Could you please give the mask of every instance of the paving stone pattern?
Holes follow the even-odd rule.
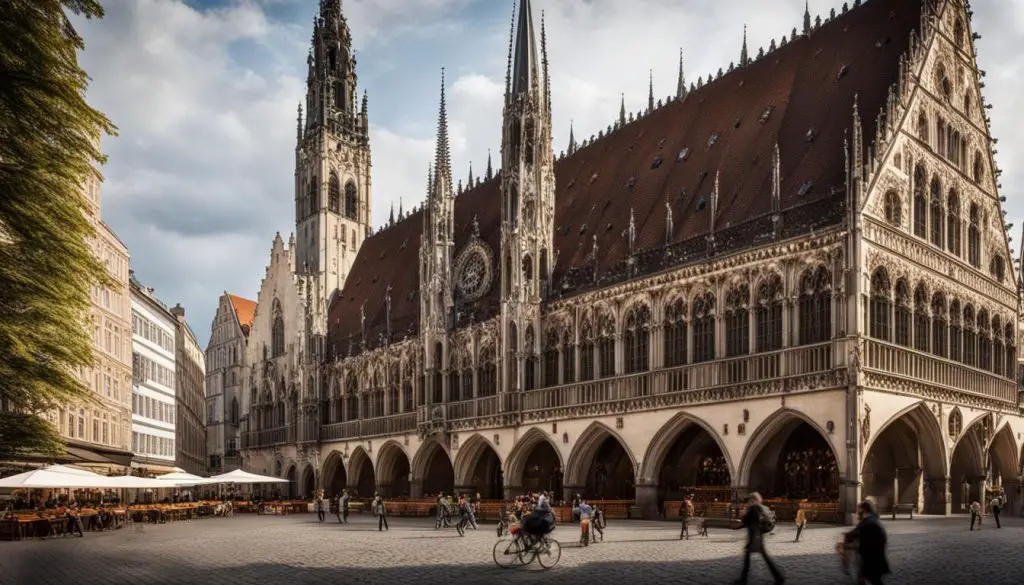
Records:
[[[666,522],[610,521],[604,543],[579,548],[577,527],[563,524],[553,535],[564,544],[560,565],[547,573],[536,568],[500,569],[493,564],[494,525],[484,525],[460,538],[453,529],[435,531],[430,520],[392,518],[390,531],[380,533],[372,516],[356,516],[344,527],[333,520],[319,525],[312,514],[281,517],[242,515],[229,519],[209,519],[165,525],[143,525],[107,533],[87,533],[85,538],[67,538],[44,541],[0,542],[0,582],[4,585],[255,585],[332,584],[447,585],[535,583],[641,585],[648,583],[722,584],[734,582],[741,567],[742,532],[712,529],[709,539],[678,540],[678,524]],[[966,517],[922,517],[885,523],[890,537],[889,555],[894,571],[887,584],[996,584],[1024,582],[1024,519],[1007,518],[1002,529],[996,530],[988,517],[983,531],[969,532]],[[853,582],[841,573],[833,548],[845,527],[811,525],[799,543],[793,543],[795,529],[787,523],[769,537],[768,548],[792,584],[840,584]],[[772,581],[759,557],[754,558],[750,584],[766,584]]]

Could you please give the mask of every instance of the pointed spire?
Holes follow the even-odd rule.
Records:
[[[513,60],[511,94],[516,95],[525,94],[531,91],[533,84],[539,81],[538,61],[530,0],[521,0],[519,7],[518,21],[515,34],[515,43]]]
[[[299,102],[297,110],[297,142],[301,142],[303,137],[303,110],[301,102]]]
[[[367,90],[364,89],[362,100],[360,113],[363,118],[366,119],[368,115],[368,95]]]
[[[428,200],[433,190],[434,183],[433,172],[433,165],[428,163],[427,191]]]
[[[677,85],[677,89],[675,97],[677,100],[681,100],[685,98],[688,92],[685,80],[684,69],[683,51],[680,47],[678,76]]]
[[[434,166],[437,179],[443,179],[444,183],[441,187],[450,187],[452,175],[449,143],[445,93],[445,71],[443,67],[441,70],[441,89],[438,124],[436,149]]]
[[[390,209],[389,221],[389,225],[394,225],[395,221],[395,214],[394,205],[392,201]]]
[[[809,11],[809,2],[805,0],[805,11],[803,19],[803,33],[806,37],[810,34],[811,30],[811,17]]]
[[[471,188],[473,187],[475,182],[474,179],[472,167],[472,163],[470,160],[469,164],[469,168],[467,188]]]
[[[570,132],[567,150],[567,153],[570,155],[574,154],[577,148],[576,143],[574,136],[573,122],[571,119],[570,124]]]
[[[551,100],[549,65],[547,50],[546,36],[545,15],[542,9],[541,22],[541,46],[544,90],[545,94],[545,108],[550,118]]]
[[[400,196],[398,218],[400,220],[404,219],[404,213],[402,199]]]
[[[624,102],[624,94],[623,92],[621,99],[620,111],[619,120],[619,125],[623,127],[626,123],[626,112]]]
[[[516,3],[515,0],[513,2],[512,14],[510,18],[509,33],[509,39],[506,76],[506,89],[505,93],[507,102],[511,94],[512,63],[513,61],[513,49],[514,31],[516,8]]]
[[[746,66],[749,62],[747,42],[747,26],[748,25],[744,24],[743,35],[743,39],[740,58],[740,67]]]
[[[652,112],[654,109],[654,103],[653,80],[653,69],[649,69],[649,85],[648,108],[648,112]]]
[[[488,154],[487,165],[485,175],[485,179],[489,181],[493,178],[493,170],[492,165],[491,152],[488,148]]]

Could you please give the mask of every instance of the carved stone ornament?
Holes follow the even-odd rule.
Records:
[[[866,446],[871,433],[870,406],[866,405],[864,406],[865,413],[861,423],[861,446],[864,447]]]
[[[465,300],[474,301],[479,299],[488,293],[494,280],[494,271],[492,255],[488,246],[483,241],[473,237],[460,253],[456,261],[456,289]]]

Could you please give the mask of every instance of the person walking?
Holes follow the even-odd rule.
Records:
[[[796,532],[796,537],[794,542],[799,542],[801,534],[807,523],[806,512],[803,508],[798,508],[796,515],[795,522],[797,531]]]
[[[386,517],[386,507],[383,498],[379,493],[375,493],[374,499],[372,503],[372,507],[374,514],[378,516],[378,531],[389,530],[388,523]]]
[[[970,504],[970,511],[971,519],[970,530],[973,531],[976,520],[980,531],[982,527],[982,509],[980,503],[975,501]]]
[[[605,525],[605,516],[603,511],[595,504],[593,507],[591,526],[592,534],[592,542],[597,542],[597,536],[600,535],[600,541],[603,542],[604,529]]]
[[[689,534],[688,527],[690,519],[693,515],[693,503],[687,496],[680,505],[679,514],[681,525],[680,540],[689,539]]]
[[[774,523],[769,512],[762,502],[762,498],[758,492],[752,492],[747,499],[747,509],[742,519],[736,529],[745,528],[747,532],[747,544],[745,548],[743,567],[740,577],[735,583],[739,585],[745,585],[748,579],[750,567],[750,556],[756,552],[762,556],[776,585],[782,585],[785,581],[785,577],[766,552],[763,534],[771,532],[774,528]]]
[[[437,517],[435,526],[435,530],[448,526],[447,513],[447,506],[444,492],[440,492],[437,497],[436,502],[436,509]]]
[[[460,536],[464,536],[466,528],[470,525],[472,512],[470,505],[467,499],[464,495],[460,495],[457,504],[457,509],[459,517],[455,527]]]
[[[319,523],[323,523],[325,519],[324,501],[322,492],[317,494],[314,500],[314,508],[317,514],[318,520]]]
[[[998,530],[1001,528],[1000,515],[1002,506],[1002,502],[1001,497],[997,494],[992,500],[990,504],[990,509],[994,518]]]
[[[878,516],[874,504],[869,500],[864,500],[856,507],[859,521],[856,527],[844,536],[844,547],[855,546],[859,565],[859,581],[871,585],[881,585],[883,576],[891,573],[886,553],[887,541],[887,534]]]
[[[347,523],[347,519],[349,515],[350,505],[350,495],[346,489],[344,489],[340,498],[339,506],[340,512],[339,523]]]

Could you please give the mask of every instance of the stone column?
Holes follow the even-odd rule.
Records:
[[[410,482],[410,498],[419,498],[423,497],[423,484],[422,480],[414,480]]]
[[[585,486],[577,486],[563,485],[563,488],[561,496],[564,502],[571,503],[573,498],[576,494],[581,494],[586,496],[585,491]]]
[[[638,484],[635,487],[635,506],[641,510],[644,519],[652,520],[661,518],[661,511],[659,508],[658,495],[657,491],[658,487],[656,483],[644,484]]]

